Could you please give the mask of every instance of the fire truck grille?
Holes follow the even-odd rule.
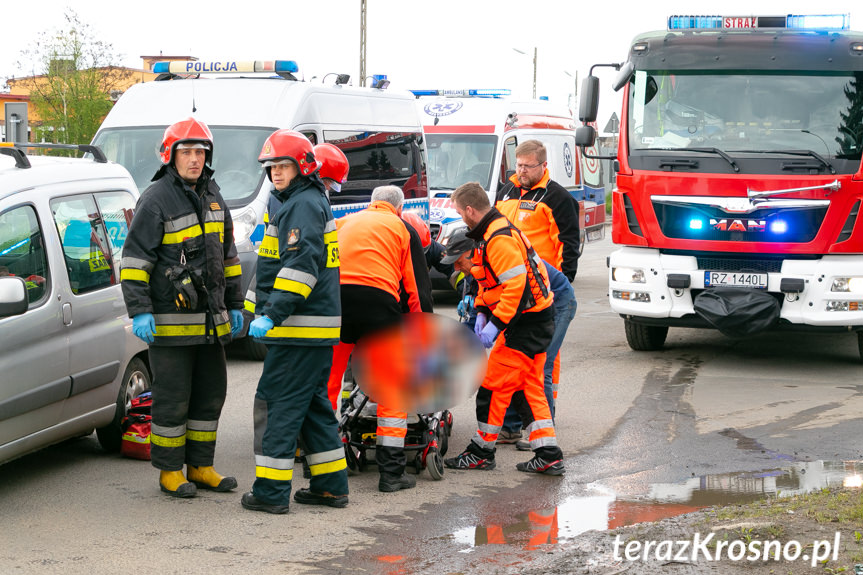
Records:
[[[739,272],[764,273],[778,273],[781,271],[782,259],[759,259],[743,258],[709,257],[697,257],[698,270],[705,270]]]

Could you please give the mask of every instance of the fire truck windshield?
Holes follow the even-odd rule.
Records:
[[[495,154],[496,137],[492,135],[450,134],[427,134],[428,178],[431,189],[453,190],[466,182],[478,181],[486,191],[490,189],[491,176]]]
[[[629,90],[629,141],[631,150],[709,148],[724,152],[773,152],[809,150],[824,158],[860,159],[863,146],[863,73],[825,74],[786,73],[752,71],[678,73],[639,70],[634,74]]]

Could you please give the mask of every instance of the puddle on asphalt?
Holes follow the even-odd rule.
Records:
[[[863,461],[817,461],[794,463],[775,469],[758,472],[745,472],[700,476],[678,484],[654,484],[645,496],[631,499],[621,499],[602,485],[594,484],[588,487],[597,494],[570,497],[555,507],[532,510],[515,516],[514,521],[499,525],[491,524],[468,527],[454,532],[451,539],[464,546],[461,552],[470,552],[471,548],[492,544],[506,544],[531,549],[573,538],[589,530],[606,530],[644,522],[651,522],[691,512],[711,506],[747,503],[767,497],[785,497],[814,491],[827,487],[863,487]]]

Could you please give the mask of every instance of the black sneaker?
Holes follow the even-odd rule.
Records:
[[[307,488],[303,488],[295,492],[294,497],[294,501],[301,504],[322,505],[338,508],[345,508],[348,504],[348,495],[339,496],[325,495],[313,492]]]
[[[242,506],[246,509],[256,511],[261,511],[274,514],[283,514],[289,511],[289,505],[279,505],[266,503],[259,500],[254,496],[252,492],[247,492],[242,496],[241,501]]]
[[[516,464],[516,468],[520,471],[530,473],[535,473],[558,476],[565,474],[565,468],[562,460],[558,460],[548,461],[537,455],[535,455],[532,459],[526,462]]]
[[[381,473],[379,481],[379,491],[384,492],[394,492],[403,489],[408,489],[416,487],[416,478],[404,473],[400,476]]]
[[[495,468],[496,464],[494,458],[487,458],[476,455],[469,450],[466,450],[455,458],[449,458],[444,460],[446,467],[453,469],[468,469],[491,470]]]

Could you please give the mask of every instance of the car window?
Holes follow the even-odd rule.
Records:
[[[0,276],[17,276],[25,279],[30,307],[34,307],[46,299],[49,292],[48,278],[50,277],[43,242],[43,235],[34,208],[28,205],[13,208],[0,214]]]
[[[115,277],[119,277],[120,253],[125,242],[134,211],[135,203],[134,197],[126,192],[108,192],[95,194],[96,200],[107,235],[114,267]]]
[[[111,247],[102,219],[92,195],[80,195],[51,200],[51,209],[62,245],[71,289],[74,294],[80,294],[107,287],[116,283],[116,276]]]

